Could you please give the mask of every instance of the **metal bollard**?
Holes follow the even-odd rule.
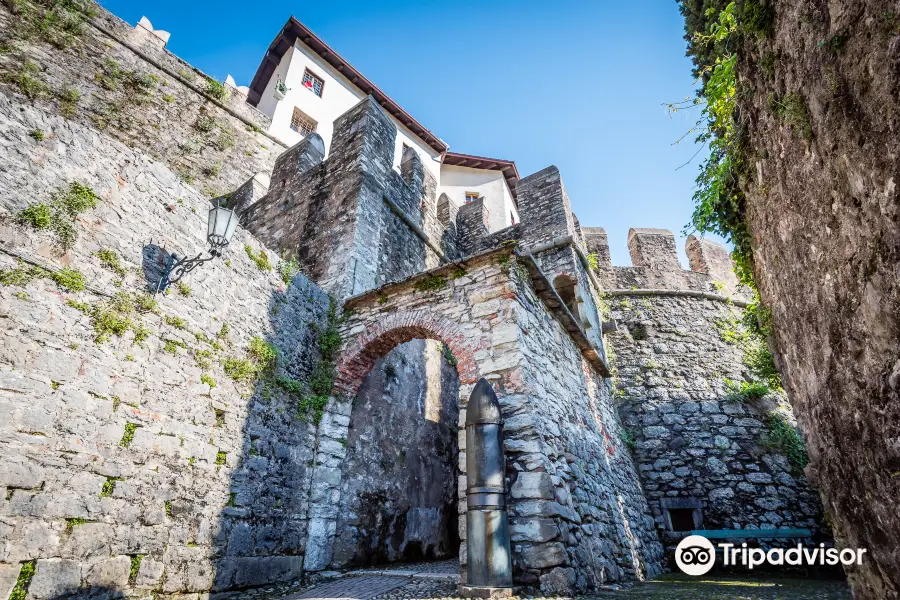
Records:
[[[478,381],[469,399],[466,414],[467,519],[467,558],[466,583],[459,588],[463,597],[495,598],[507,597],[512,594],[512,582],[510,540],[506,505],[505,466],[501,413],[497,398],[490,384],[483,378]]]

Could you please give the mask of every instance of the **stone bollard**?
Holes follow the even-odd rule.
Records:
[[[466,410],[467,522],[467,554],[466,583],[460,586],[460,596],[467,598],[504,598],[512,596],[512,585],[510,539],[506,506],[505,463],[503,447],[502,420],[498,400],[490,384],[483,378],[478,381],[470,397]]]

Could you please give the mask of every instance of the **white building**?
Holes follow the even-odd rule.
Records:
[[[398,170],[404,146],[412,148],[419,154],[423,164],[434,176],[438,185],[438,195],[444,193],[459,206],[481,196],[489,212],[490,231],[497,231],[519,221],[515,198],[515,184],[519,177],[514,162],[449,152],[448,146],[420,123],[295,18],[291,17],[269,48],[249,87],[246,101],[273,119],[269,133],[291,146],[313,131],[324,139],[327,152],[330,148],[334,121],[368,95],[372,95],[397,125],[398,133],[395,145],[394,165]]]

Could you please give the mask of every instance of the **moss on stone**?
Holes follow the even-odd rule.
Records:
[[[118,481],[122,479],[118,477],[107,477],[107,478],[103,485],[100,495],[100,497],[111,497],[114,492],[117,480]]]
[[[40,202],[29,206],[16,215],[16,220],[19,224],[38,230],[50,230],[55,234],[57,243],[61,246],[64,251],[70,249],[74,244],[78,236],[74,223],[79,214],[96,207],[100,199],[90,187],[77,182],[72,182],[68,186],[57,190],[52,194],[50,204]]]
[[[36,560],[32,560],[21,563],[21,568],[15,585],[9,597],[9,600],[26,600],[31,580],[35,572]]]
[[[272,266],[269,261],[268,256],[265,250],[261,249],[257,255],[251,246],[245,244],[244,249],[249,258],[254,262],[259,270],[267,272],[272,270]]]
[[[249,360],[235,357],[227,357],[222,362],[223,369],[226,375],[237,382],[248,383],[254,380],[257,374],[257,368],[255,364]]]
[[[104,248],[95,253],[103,266],[117,274],[120,277],[125,277],[126,273],[126,269],[122,264],[119,255],[115,250]]]
[[[223,101],[227,99],[228,95],[228,92],[224,84],[212,79],[207,79],[204,89],[205,93],[219,101]]]
[[[141,564],[143,556],[141,555],[132,555],[131,559],[129,575],[129,585],[135,585],[140,569]]]
[[[65,533],[71,533],[76,526],[83,525],[90,522],[90,521],[82,517],[76,517],[72,518],[67,518],[66,521]]]
[[[186,324],[184,319],[176,316],[166,315],[164,318],[164,322],[169,325],[177,329],[182,330],[186,329]]]
[[[32,101],[38,100],[49,96],[49,88],[45,82],[40,78],[40,68],[34,63],[30,61],[25,61],[14,71],[7,72],[3,74],[3,81],[17,86],[20,92],[27,98]]]
[[[211,388],[215,388],[216,384],[215,380],[208,374],[205,373],[201,375],[201,382],[207,384]]]
[[[128,448],[132,442],[137,428],[141,427],[141,425],[134,423],[128,422],[125,426],[125,430],[123,436],[120,441],[119,445],[124,448]]]
[[[426,274],[416,281],[413,286],[416,291],[423,292],[430,292],[442,290],[447,286],[447,279],[445,276],[432,274]]]

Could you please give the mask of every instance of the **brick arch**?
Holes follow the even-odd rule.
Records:
[[[448,345],[457,361],[457,369],[461,384],[473,384],[478,380],[479,370],[474,358],[474,349],[465,338],[453,321],[428,311],[411,311],[391,314],[380,319],[346,344],[338,358],[337,365],[338,374],[334,385],[337,390],[353,396],[376,361],[390,352],[394,347],[414,339],[432,339],[440,341]]]

